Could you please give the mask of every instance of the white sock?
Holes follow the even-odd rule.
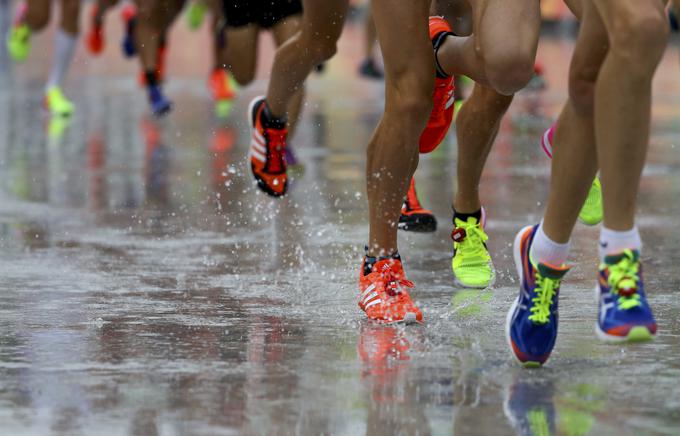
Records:
[[[54,55],[52,63],[52,66],[47,84],[47,89],[57,86],[61,86],[65,75],[73,59],[78,38],[75,36],[67,33],[60,28],[56,33],[54,47]]]
[[[636,226],[627,231],[615,231],[602,226],[600,236],[599,250],[600,260],[603,261],[606,255],[611,255],[618,254],[627,249],[631,249],[640,251],[642,247],[641,239],[638,230]]]
[[[536,264],[541,263],[559,267],[566,263],[570,249],[570,241],[566,243],[558,243],[550,239],[543,230],[543,223],[541,223],[534,237],[530,251],[530,260]]]

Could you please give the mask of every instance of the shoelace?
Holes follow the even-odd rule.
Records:
[[[633,259],[632,254],[627,253],[618,263],[608,266],[609,273],[608,278],[608,284],[610,285],[612,294],[618,295],[618,307],[622,310],[628,310],[637,307],[641,305],[640,296],[637,292],[637,284],[639,281],[639,262]]]
[[[268,144],[267,171],[276,174],[285,172],[286,167],[285,162],[285,148],[286,130],[281,130],[269,129],[267,133],[269,138]]]
[[[414,283],[406,279],[395,273],[393,269],[389,268],[391,269],[381,273],[381,279],[385,284],[385,292],[392,297],[396,296],[402,300],[403,295],[402,288],[414,288]]]
[[[533,305],[530,310],[532,314],[527,318],[531,321],[537,324],[545,324],[549,322],[550,318],[550,307],[560,285],[560,281],[544,277],[537,273],[536,286],[534,292],[538,295],[532,299]]]
[[[459,250],[464,254],[464,256],[473,260],[472,262],[465,262],[470,264],[485,263],[488,261],[486,254],[486,251],[483,245],[488,239],[488,235],[484,231],[479,224],[472,224],[466,223],[458,227],[465,231],[465,236],[456,249]]]
[[[443,114],[446,108],[446,104],[451,97],[453,92],[453,89],[448,92],[439,92],[438,88],[445,88],[449,87],[448,79],[439,81],[436,85],[434,97],[433,106],[436,110],[433,110],[430,115],[430,122],[437,121]]]

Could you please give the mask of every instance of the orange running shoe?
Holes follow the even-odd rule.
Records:
[[[99,55],[103,51],[105,44],[103,29],[103,23],[96,18],[99,10],[98,6],[95,4],[91,11],[91,26],[86,36],[86,45],[90,53],[94,55]]]
[[[436,219],[432,212],[422,207],[417,196],[415,185],[415,180],[412,178],[405,202],[402,207],[399,221],[398,228],[405,231],[422,232],[432,232],[436,231],[437,225]]]
[[[401,261],[397,259],[384,259],[375,263],[370,274],[364,275],[363,264],[361,270],[359,286],[360,294],[358,305],[365,312],[369,319],[385,324],[401,322],[409,323],[422,322],[422,312],[412,301],[407,289],[415,286],[411,281],[406,280]]]
[[[433,108],[427,125],[421,135],[419,142],[420,153],[429,153],[436,149],[438,145],[442,142],[448,132],[453,119],[455,107],[454,104],[454,80],[452,76],[443,78],[437,76],[435,80],[435,87],[433,95]],[[442,17],[435,16],[429,18],[429,27],[430,37],[434,45],[439,38],[444,35],[451,32],[451,28],[447,21]]]
[[[214,101],[218,101],[231,100],[235,97],[235,93],[230,84],[229,72],[222,68],[215,68],[210,75],[208,82],[208,86]]]
[[[256,97],[249,105],[248,116],[250,121],[251,141],[249,152],[250,170],[259,188],[268,195],[275,197],[280,197],[286,194],[288,185],[286,172],[287,166],[285,157],[287,128],[274,128],[266,126],[263,122],[263,113],[266,103],[264,96]]]

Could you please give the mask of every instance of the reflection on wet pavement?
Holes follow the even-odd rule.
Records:
[[[201,66],[172,78],[169,89],[179,109],[166,120],[150,119],[131,72],[103,74],[101,65],[78,64],[71,90],[80,110],[71,122],[46,119],[40,111],[37,73],[4,72],[1,80],[13,80],[14,87],[0,87],[0,319],[0,433],[9,435],[36,434],[442,434],[601,435],[680,434],[680,326],[676,276],[680,187],[680,123],[680,74],[675,47],[669,50],[657,79],[654,136],[641,193],[640,224],[646,243],[649,295],[661,321],[656,343],[623,347],[600,344],[593,334],[595,307],[591,300],[596,255],[591,242],[597,230],[578,227],[574,255],[583,261],[563,286],[560,336],[554,356],[544,370],[528,371],[517,367],[509,356],[502,333],[505,313],[517,286],[512,266],[510,243],[517,228],[540,217],[547,192],[548,168],[536,142],[563,100],[569,42],[546,39],[541,48],[550,87],[546,93],[520,95],[504,123],[481,192],[489,212],[490,247],[499,273],[495,289],[472,293],[455,288],[449,269],[451,250],[447,224],[431,235],[400,235],[407,272],[419,287],[413,294],[425,311],[425,326],[376,326],[365,322],[354,301],[358,264],[367,233],[363,174],[365,145],[379,116],[382,100],[381,84],[354,79],[353,46],[347,41],[325,75],[311,79],[304,118],[294,142],[302,168],[296,170],[290,197],[275,202],[259,194],[244,173],[248,136],[242,114],[249,99],[264,89],[263,79],[241,93],[227,122],[216,119],[205,96]],[[423,202],[447,223],[456,155],[455,136],[450,134],[446,145],[422,159],[417,176]],[[355,28],[348,29],[349,41],[360,38]]]

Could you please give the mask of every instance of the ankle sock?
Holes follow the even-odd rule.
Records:
[[[475,218],[479,224],[480,222],[481,224],[482,216],[482,211],[480,208],[478,211],[471,213],[460,213],[454,210],[453,211],[453,218],[452,220],[455,227],[455,220],[458,219],[464,222],[467,222],[468,218]]]
[[[364,258],[363,273],[365,276],[371,273],[374,265],[379,261],[388,259],[392,259],[401,260],[400,256],[398,251],[390,255],[386,256],[380,256],[376,257],[368,255],[368,246],[365,247],[366,254]]]
[[[530,251],[530,258],[532,262],[536,264],[541,263],[559,267],[566,263],[570,249],[570,241],[566,243],[558,243],[550,239],[543,230],[543,224],[541,223],[534,237]]]
[[[615,231],[602,226],[601,229],[599,245],[599,252],[600,260],[603,261],[606,256],[620,253],[625,249],[631,249],[641,251],[642,244],[637,225],[628,231]]]

